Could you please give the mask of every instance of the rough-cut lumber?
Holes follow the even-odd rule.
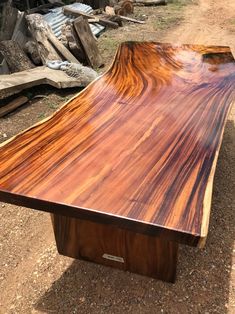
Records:
[[[50,60],[62,60],[61,56],[66,60],[73,63],[79,63],[78,61],[62,43],[56,38],[47,22],[43,20],[42,16],[38,14],[32,14],[26,17],[29,24],[31,32],[33,36],[38,44],[38,51],[44,65]]]
[[[126,21],[135,23],[140,24],[145,24],[145,22],[140,20],[135,19],[130,17],[119,15],[118,15],[122,21]]]
[[[121,27],[123,26],[123,24],[122,20],[119,15],[105,15],[106,18],[116,23]]]
[[[106,6],[105,11],[105,17],[110,19],[114,19],[114,22],[116,17],[118,19],[117,22],[119,25],[120,27],[120,21],[126,21],[141,24],[145,24],[145,22],[140,20],[139,20],[129,17],[121,15],[121,11],[119,9],[119,12],[115,11],[115,7]],[[123,10],[122,13],[127,14],[127,12]]]
[[[91,31],[88,21],[81,16],[77,18],[76,18],[74,22],[73,23],[76,33],[83,48],[89,65],[94,68],[100,67],[103,64],[101,56],[95,39]]]
[[[92,81],[85,76],[83,72],[81,72],[81,78],[75,78],[68,76],[65,72],[58,70],[53,70],[47,67],[41,66],[30,70],[19,72],[13,74],[7,75],[0,75],[0,99],[4,98],[11,95],[15,94],[27,88],[43,84],[47,84],[57,88],[80,87],[84,87]]]
[[[115,14],[125,16],[129,14],[132,14],[134,10],[133,2],[128,0],[123,0],[125,1],[121,1],[113,7]]]
[[[52,32],[51,30],[50,30],[47,35],[49,40],[60,53],[64,58],[66,60],[73,63],[79,63],[79,62],[68,49],[67,50],[64,46],[56,37]]]
[[[25,104],[28,100],[29,99],[25,96],[20,96],[15,99],[11,101],[7,104],[2,106],[0,106],[0,117],[2,117],[13,111],[19,107]]]
[[[86,62],[86,57],[83,49],[80,42],[79,41],[76,34],[72,23],[66,23],[68,24],[64,24],[61,29],[61,41],[73,54],[82,64],[85,64]]]
[[[141,256],[142,250],[138,246],[138,234],[154,237],[159,246],[166,254],[163,263],[172,270],[166,257],[177,253],[177,247],[168,244],[174,242],[200,246],[207,237],[211,203],[213,178],[228,113],[234,100],[235,80],[235,61],[228,47],[188,45],[174,45],[149,42],[127,42],[120,46],[110,70],[63,106],[56,114],[5,143],[0,148],[0,200],[45,211],[68,218],[68,223],[62,222],[63,227],[58,230],[62,242],[67,231],[73,232],[80,237],[75,244],[88,241],[101,241],[98,250],[102,247],[102,242],[107,241],[103,247],[111,247],[112,239],[121,239],[122,247],[116,246],[113,254],[107,251],[103,254],[115,255],[115,250],[119,248],[138,247],[138,254],[132,253],[130,259],[134,262],[135,255]],[[69,218],[92,221],[97,224],[97,229],[91,238],[86,237],[86,226],[83,234],[79,235],[80,225]],[[115,236],[116,228],[136,233],[130,241],[125,237]],[[149,244],[148,249],[154,255],[157,250],[154,243]],[[96,261],[101,255],[94,256],[91,249],[88,258]],[[119,261],[128,257],[119,255],[110,257]],[[88,252],[90,243],[82,247]],[[88,227],[91,235],[94,228]],[[70,237],[72,246],[75,237]],[[156,264],[162,259],[159,255]],[[102,229],[103,225],[111,227]]]
[[[78,17],[80,16],[84,17],[88,19],[94,18],[94,15],[88,14],[83,12],[76,9],[73,9],[69,7],[65,6],[63,9],[64,14],[67,15],[73,15]],[[118,28],[118,24],[114,22],[112,22],[104,18],[100,18],[96,16],[97,20],[97,22],[101,24],[102,25],[107,26],[113,28]]]
[[[167,5],[167,0],[134,0],[133,3],[134,1],[134,5],[138,5],[138,4],[146,6],[157,5]]]
[[[4,41],[0,41],[0,51],[1,53],[4,57],[8,65],[8,67],[11,73],[17,72],[29,69],[34,68],[33,64],[24,52],[18,43],[12,40],[8,40]]]

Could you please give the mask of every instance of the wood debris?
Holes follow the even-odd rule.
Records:
[[[0,118],[4,116],[21,106],[28,102],[28,97],[24,96],[20,96],[15,99],[11,101],[7,104],[3,106],[0,107]]]
[[[167,5],[167,0],[133,0],[134,7],[136,5],[152,6],[157,5]]]
[[[37,14],[31,14],[26,17],[28,22],[31,33],[37,45],[38,52],[42,60],[43,64],[46,64],[50,60],[62,60],[63,58],[71,62],[78,63],[78,60],[70,52],[56,37],[53,33],[48,24],[43,19],[41,15]]]
[[[94,15],[85,13],[86,12],[84,12],[74,9],[69,8],[71,7],[65,6],[63,10],[64,14],[77,16],[77,17],[81,16],[88,19],[94,19]],[[100,23],[102,25],[113,28],[118,28],[118,24],[110,21],[109,20],[102,17],[96,17],[96,23]]]
[[[146,21],[139,20],[129,15],[133,14],[135,5],[163,5],[167,3],[167,0],[98,0],[92,2],[93,9],[88,7],[88,12],[83,9],[78,3],[73,5],[64,5],[63,1],[58,0],[52,1],[40,1],[41,5],[34,7],[31,6],[32,2],[27,1],[27,11],[21,12],[11,6],[11,0],[0,6],[3,8],[0,20],[0,99],[16,93],[26,88],[41,84],[49,84],[58,88],[78,86],[85,86],[97,76],[97,72],[93,70],[83,66],[87,65],[95,69],[103,65],[103,61],[98,48],[97,39],[94,34],[94,28],[100,32],[104,27],[116,29],[123,26],[123,22],[129,22],[133,23],[144,24]],[[67,19],[61,23],[59,34],[53,27],[53,23],[50,23],[50,19],[53,13],[49,10],[54,9]],[[7,108],[14,109],[26,99],[21,98],[17,98],[14,102],[9,104],[2,112],[8,112]],[[57,70],[48,67],[55,62],[68,62],[66,65]],[[43,17],[43,13],[47,15],[48,19]]]

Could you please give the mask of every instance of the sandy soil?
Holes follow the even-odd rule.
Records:
[[[201,250],[184,246],[180,249],[177,281],[174,285],[85,262],[75,260],[58,255],[48,214],[16,206],[0,203],[0,313],[126,313],[235,313],[235,249],[234,245],[235,231],[235,197],[235,108],[233,108],[227,123],[215,177],[209,236],[205,249]],[[108,31],[101,36],[99,43],[107,67],[119,42],[126,39],[155,40],[169,42],[175,42],[226,45],[230,45],[235,55],[235,0],[227,0],[226,4],[220,0],[201,0],[197,5],[193,4],[185,7],[174,8],[175,12],[170,8],[139,8],[136,14],[148,16],[147,25],[138,27],[128,23],[122,30]],[[74,94],[75,90],[57,92],[42,86],[36,93],[49,96],[43,100],[32,100],[30,106],[25,106],[0,121],[0,137],[2,141],[50,114],[67,98]],[[163,24],[156,23],[156,19],[163,16],[165,20]],[[167,30],[169,17],[173,27]],[[37,91],[31,90],[32,95]]]

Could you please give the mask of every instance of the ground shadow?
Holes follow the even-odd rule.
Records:
[[[177,281],[174,285],[132,274],[81,261],[75,261],[38,301],[34,308],[47,313],[153,313],[226,313],[228,305],[229,286],[231,269],[235,221],[234,212],[234,200],[235,172],[231,170],[235,168],[235,128],[232,121],[228,121],[226,127],[217,167],[214,184],[210,230],[206,246],[203,250],[182,246],[180,250]]]

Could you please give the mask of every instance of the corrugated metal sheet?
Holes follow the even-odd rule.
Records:
[[[43,18],[51,27],[55,35],[59,38],[61,35],[61,26],[68,21],[72,21],[76,18],[72,16],[63,15],[63,7],[59,7],[53,9],[48,13],[43,16]],[[80,3],[75,3],[68,6],[69,7],[82,11],[86,13],[91,13],[93,10],[91,6]],[[101,32],[103,31],[105,27],[97,23],[93,23],[95,24],[89,24],[91,29],[92,33],[96,36]]]

